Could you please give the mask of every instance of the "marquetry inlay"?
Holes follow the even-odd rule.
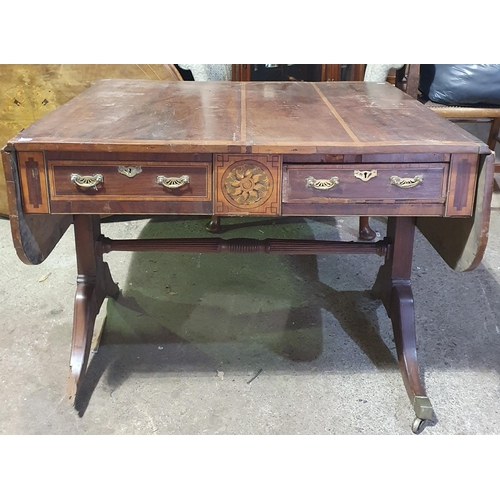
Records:
[[[276,155],[216,155],[215,165],[217,173],[218,184],[216,206],[216,213],[244,213],[267,214],[271,215],[279,213],[279,184],[281,161],[280,157]]]
[[[49,209],[48,199],[46,185],[44,158],[43,154],[39,152],[20,152],[18,156],[19,173],[21,182],[22,197],[24,210],[30,213],[48,213]]]
[[[272,181],[267,170],[256,165],[248,164],[244,164],[235,167],[228,172],[224,185],[226,197],[239,206],[257,207],[266,201],[269,196],[271,191]]]

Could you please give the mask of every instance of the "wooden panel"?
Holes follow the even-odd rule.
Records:
[[[22,196],[23,210],[27,213],[49,213],[49,208],[44,157],[43,153],[37,152],[24,153],[20,152],[18,156],[18,162]]]
[[[122,200],[108,200],[102,201],[98,199],[55,200],[51,202],[51,212],[54,214],[127,214],[145,214],[174,215],[178,214],[201,215],[199,214],[209,215],[213,213],[213,201],[204,202],[190,201],[171,201],[171,197],[169,200],[160,201],[156,200],[151,200],[146,203],[142,201],[121,199]]]
[[[251,64],[232,64],[232,81],[251,81]]]
[[[50,184],[51,200],[56,201],[82,199],[93,199],[102,201],[111,200],[131,200],[147,202],[151,200],[166,200],[170,201],[182,199],[182,201],[208,201],[212,199],[212,163],[201,163],[181,162],[171,163],[133,162],[128,161],[117,164],[113,162],[94,162],[64,161],[62,162],[48,162],[48,169]],[[81,188],[70,180],[73,173],[84,176],[102,175],[103,179],[95,188]],[[158,176],[180,179],[187,175],[186,183],[179,187],[171,188],[165,187],[157,182]],[[135,175],[130,177],[119,172],[119,167],[128,167],[135,170]]]
[[[199,152],[204,144],[226,147],[241,140],[241,115],[240,84],[231,82],[184,82],[129,80],[106,80],[98,82],[66,104],[27,128],[18,136],[21,140],[16,146],[29,148],[31,143],[39,141],[75,150],[74,142],[85,142],[84,150],[91,150],[93,145],[102,150],[102,145],[115,145],[117,151],[128,149],[138,151],[141,144],[148,152],[154,152],[157,145],[175,144],[179,147],[171,152],[185,152],[185,145],[191,146],[188,150]]]
[[[324,81],[339,81],[340,79],[340,65],[336,64],[324,64],[322,65],[321,76],[321,80]]]
[[[449,266],[456,271],[467,271],[475,269],[482,259],[487,244],[494,176],[494,155],[490,154],[480,157],[478,180],[476,187],[476,198],[472,217],[460,218],[417,218],[417,227],[433,246]]]
[[[362,155],[362,163],[441,163],[450,161],[450,155],[441,153],[422,153],[406,154],[403,153],[399,154],[368,154]]]
[[[46,151],[45,156],[47,162],[56,161],[58,162],[71,161],[89,162],[94,161],[123,163],[124,162],[132,162],[139,164],[146,162],[168,163],[177,162],[212,162],[212,154],[173,153],[138,152],[120,151],[115,152],[101,151],[88,152],[82,151]]]
[[[245,85],[246,121],[246,140],[255,145],[266,144],[275,144],[297,146],[304,144],[314,146],[330,142],[336,142],[352,144],[355,139],[350,134],[328,106],[313,84],[298,82],[291,83],[279,82],[253,82]],[[318,122],[323,125],[318,128]]]
[[[457,216],[468,216],[472,214],[475,191],[476,178],[477,172],[477,163],[478,159],[477,155],[470,155],[456,154],[451,157],[447,205],[446,206],[446,216],[450,217]]]
[[[315,84],[341,116],[347,125],[362,143],[401,143],[430,146],[436,143],[436,138],[439,137],[439,143],[443,145],[449,142],[449,146],[474,142],[479,146],[480,141],[458,126],[443,119],[414,99],[387,83],[382,84],[363,82],[351,82],[334,86],[330,84],[320,82]]]
[[[420,202],[396,203],[386,203],[382,202],[364,203],[359,202],[357,203],[283,203],[282,208],[282,215],[291,216],[394,216],[408,216],[412,217],[419,216],[436,216],[440,217],[444,215],[444,205],[441,203],[430,203],[424,204]]]
[[[451,155],[440,153],[420,153],[407,154],[401,153],[389,154],[391,153],[383,154],[371,154],[346,155],[338,154],[310,154],[306,155],[292,154],[287,154],[283,155],[283,163],[296,163],[300,164],[309,163],[440,163],[449,162]]]
[[[222,155],[216,154],[214,158],[215,181],[214,194],[215,198],[214,213],[219,214],[250,215],[279,215],[281,211],[281,156],[277,155]]]
[[[447,164],[443,163],[435,164],[356,164],[347,166],[333,165],[298,165],[284,164],[283,169],[283,202],[302,203],[345,203],[355,200],[362,203],[379,202],[393,203],[395,201],[421,200],[423,202],[445,202],[445,195]],[[401,182],[404,186],[416,184],[412,187],[400,187]]]
[[[349,157],[346,157],[346,155],[338,154],[309,154],[305,155],[291,154],[284,154],[283,157],[283,163],[297,163],[301,164],[306,163],[343,163],[349,161]],[[361,157],[357,159],[361,162]]]
[[[2,152],[2,157],[6,180],[7,195],[9,204],[11,230],[14,246],[20,260],[27,264],[39,264],[44,261],[51,252],[72,222],[72,215],[57,216],[46,214],[25,214],[22,207],[18,168],[16,154],[4,148]]]

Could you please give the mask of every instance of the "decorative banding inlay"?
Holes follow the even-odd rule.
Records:
[[[26,173],[28,184],[28,196],[29,202],[34,208],[38,208],[42,203],[42,194],[40,181],[39,168],[39,164],[33,157],[29,157],[25,163],[26,169]]]

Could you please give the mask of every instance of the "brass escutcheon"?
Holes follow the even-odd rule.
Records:
[[[332,188],[339,183],[339,179],[336,175],[330,179],[318,179],[318,180],[313,177],[308,177],[306,180],[306,187],[311,187],[315,189],[322,190],[328,190]]]
[[[84,176],[74,173],[72,173],[70,177],[71,182],[84,189],[94,188],[96,190],[98,189],[97,185],[103,182],[103,174],[95,174],[88,176]]]
[[[412,188],[423,182],[423,175],[419,174],[420,175],[417,175],[413,178],[401,178],[398,176],[392,176],[390,177],[391,185],[396,185],[397,187],[404,188]]]
[[[366,182],[375,177],[378,175],[378,171],[375,169],[371,170],[364,171],[358,170],[354,170],[354,177],[363,181]]]
[[[167,188],[172,189],[176,189],[188,184],[189,184],[190,180],[189,175],[183,175],[179,177],[173,177],[157,176],[157,183]]]
[[[127,177],[132,178],[142,172],[142,167],[138,165],[136,166],[118,166],[118,172],[123,175]]]

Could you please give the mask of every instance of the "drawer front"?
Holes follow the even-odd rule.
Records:
[[[155,162],[120,162],[90,161],[86,162],[76,161],[48,161],[48,172],[51,201],[75,200],[128,201],[140,202],[145,201],[191,201],[196,202],[211,201],[212,197],[211,164],[207,162],[178,162],[174,163],[166,162],[159,163]]]
[[[418,164],[368,164],[364,163],[347,165],[287,164],[283,165],[283,203],[339,203],[354,202],[365,203],[386,201],[391,202],[402,202],[416,200],[420,202],[439,203],[444,203],[446,196],[446,189],[448,170],[448,163]]]

